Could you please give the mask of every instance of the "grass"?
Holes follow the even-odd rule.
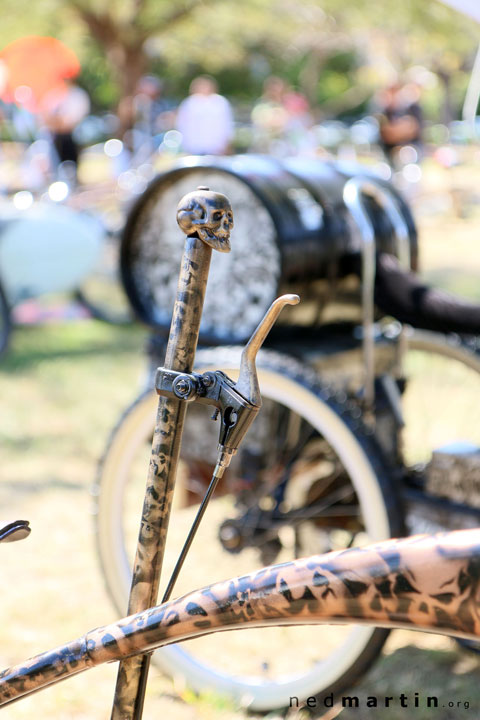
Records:
[[[142,354],[146,333],[138,327],[110,327],[92,320],[72,323],[15,328],[10,351],[0,364],[0,449],[1,465],[0,490],[1,516],[7,521],[21,516],[30,520],[34,531],[27,541],[1,548],[3,591],[0,596],[0,667],[6,667],[36,653],[65,642],[116,617],[105,591],[95,555],[90,490],[97,465],[109,433],[123,408],[135,397],[141,385],[145,362]],[[350,694],[358,695],[361,708],[318,711],[327,719],[339,715],[346,720],[376,719],[457,720],[479,716],[478,657],[459,650],[451,639],[404,631],[393,632],[382,657]],[[79,676],[5,709],[1,719],[41,718],[94,720],[109,716],[117,667],[109,665]],[[479,283],[472,280],[480,270],[480,253],[474,251],[473,222],[452,217],[438,221],[428,216],[421,220],[425,236],[423,257],[426,277],[443,278],[448,287],[480,299]],[[167,716],[176,720],[199,718],[244,720],[246,713],[223,698],[208,694],[196,697],[178,681],[172,682],[152,669],[144,718]],[[396,707],[372,709],[363,708],[367,696],[412,696],[416,692],[439,696],[442,706],[436,709]],[[447,703],[469,701],[471,706],[450,708]],[[452,248],[452,232],[457,240]]]
[[[134,398],[142,385],[145,368],[143,352],[145,332],[137,327],[111,327],[93,320],[74,323],[15,328],[12,347],[0,366],[0,454],[2,461],[0,480],[0,503],[5,521],[20,517],[30,520],[33,531],[26,541],[2,547],[2,575],[4,591],[0,597],[0,667],[4,668],[76,637],[93,628],[114,621],[116,614],[106,594],[96,558],[90,489],[95,477],[96,467],[109,435],[121,412]],[[93,720],[109,717],[117,667],[108,665],[74,678],[4,709],[2,719],[44,718]],[[196,699],[178,681],[174,684],[152,669],[144,717],[169,716],[176,719],[243,717],[228,700],[210,695]]]

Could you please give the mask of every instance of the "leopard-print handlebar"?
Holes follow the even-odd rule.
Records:
[[[73,642],[37,656],[0,674],[0,706],[41,688],[105,662],[117,660],[175,642],[218,631],[272,625],[357,622],[394,628],[405,627],[471,638],[480,638],[480,530],[466,530],[430,536],[418,536],[384,542],[364,548],[354,548],[268,567],[248,575],[218,583],[90,632]]]

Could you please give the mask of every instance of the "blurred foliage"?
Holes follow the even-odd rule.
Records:
[[[115,81],[107,59],[98,44],[92,41],[87,60],[83,62],[81,75],[78,83],[88,90],[92,103],[93,107],[99,110],[107,110],[116,106],[120,97],[120,89]]]
[[[334,116],[363,110],[374,92],[414,66],[426,69],[425,106],[431,117],[458,115],[478,39],[478,27],[470,20],[435,0],[384,0],[380,4],[366,0],[244,0],[240,3],[227,0],[52,0],[33,4],[24,0],[3,0],[3,19],[0,31],[0,45],[27,33],[53,34],[68,43],[78,52],[84,67],[80,82],[87,87],[97,110],[109,108],[131,93],[137,78],[144,72],[155,72],[165,81],[166,94],[178,100],[187,93],[190,81],[197,74],[207,72],[217,76],[222,91],[240,105],[250,103],[260,94],[264,78],[273,73],[281,75],[304,92],[312,104],[321,108],[323,116]]]

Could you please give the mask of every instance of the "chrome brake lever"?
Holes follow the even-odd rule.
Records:
[[[288,294],[279,297],[272,304],[246,345],[241,356],[239,377],[232,389],[239,397],[244,399],[249,405],[240,405],[240,411],[233,411],[233,421],[232,423],[232,413],[222,413],[222,422],[224,426],[221,433],[219,445],[219,462],[224,461],[226,468],[259,411],[262,403],[256,366],[256,357],[268,334],[283,308],[287,305],[296,305],[300,300],[299,296],[294,294]]]
[[[207,372],[202,375],[194,373],[182,373],[164,368],[158,368],[155,380],[157,394],[190,402],[195,401],[200,403],[214,406],[220,414],[219,457],[218,464],[226,468],[256,416],[262,404],[256,366],[257,354],[282,309],[287,305],[296,305],[300,299],[298,295],[288,294],[277,298],[270,307],[243,350],[241,357],[239,378],[236,383],[221,371]]]
[[[259,325],[254,332],[243,350],[241,358],[239,378],[235,386],[236,390],[252,404],[261,407],[261,398],[255,362],[257,354],[283,308],[287,305],[295,305],[299,303],[300,299],[298,295],[294,294],[286,294],[276,299],[272,304]]]

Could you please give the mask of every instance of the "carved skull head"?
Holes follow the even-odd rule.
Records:
[[[204,187],[199,187],[197,190],[184,196],[177,207],[177,222],[186,235],[191,235],[195,233],[208,245],[221,252],[229,252],[231,248],[229,240],[230,232],[233,227],[233,215],[229,200],[225,195],[212,191]]]

